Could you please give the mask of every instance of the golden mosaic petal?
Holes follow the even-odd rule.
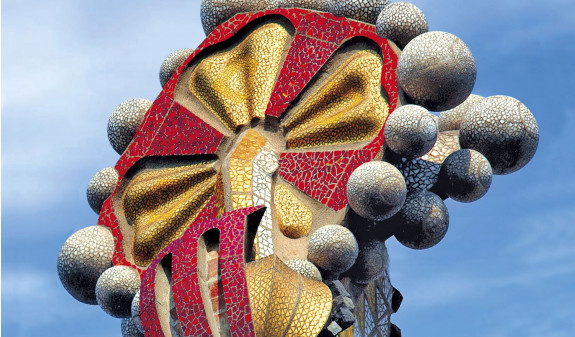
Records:
[[[382,128],[388,113],[389,108],[385,98],[381,94],[381,85],[382,61],[380,55],[370,50],[356,50],[347,58],[319,88],[287,117],[283,124],[287,131],[287,147],[292,149],[352,143],[367,141],[374,139]]]
[[[214,193],[214,188],[218,179],[213,163],[199,163],[177,167],[161,168],[142,172],[135,175],[126,188],[122,204],[126,219],[134,227],[133,256],[136,264],[144,266],[150,263],[156,255],[171,242],[180,236],[207,203]]]
[[[275,254],[246,264],[246,274],[252,315],[257,337],[281,337],[285,336],[314,337],[322,330],[330,314],[332,305],[332,294],[328,287],[321,282],[305,277],[289,268]]]
[[[274,194],[274,203],[276,207],[278,225],[281,232],[286,236],[290,238],[299,238],[308,235],[312,225],[312,214],[309,208],[283,184],[277,184]]]
[[[202,60],[192,73],[188,89],[230,130],[234,131],[237,126],[248,124],[254,117],[263,118],[280,68],[284,50],[290,36],[287,30],[281,25],[277,23],[268,23],[256,29],[234,47],[229,50],[217,53]]]

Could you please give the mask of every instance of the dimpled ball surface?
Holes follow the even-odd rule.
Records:
[[[95,290],[98,279],[105,270],[112,266],[112,261],[114,249],[114,238],[111,232],[108,228],[101,226],[92,226],[81,229],[70,236],[66,241],[60,251],[57,264],[58,273],[61,281],[65,289],[76,299],[81,302],[89,304],[97,304]]]
[[[449,155],[443,163],[440,172],[439,177],[440,185],[448,196],[456,201],[465,202],[472,202],[478,200],[486,194],[491,184],[492,178],[492,170],[489,161],[480,153],[474,150],[468,149],[463,149]]]
[[[238,13],[257,12],[263,10],[277,8],[277,0],[202,0],[200,11],[200,15],[203,28],[206,35],[210,34],[218,25],[226,21]]]
[[[134,297],[132,301],[131,308],[131,318],[134,323],[140,332],[144,333],[144,328],[142,324],[141,318],[140,307],[140,290],[138,290]]]
[[[88,202],[93,211],[97,214],[99,214],[105,200],[111,196],[117,184],[119,177],[118,173],[112,166],[101,170],[94,175],[88,184],[87,195]]]
[[[465,101],[470,94],[474,86],[476,77],[476,68],[474,59],[468,47],[456,36],[445,32],[435,31],[419,35],[406,45],[400,56],[397,69],[398,83],[404,91],[416,104],[421,105],[432,111],[440,111],[453,108]]]
[[[321,268],[329,271],[333,273],[341,273],[349,269],[354,263],[358,255],[358,245],[356,240],[352,233],[345,227],[338,225],[327,225],[320,228],[311,235],[308,245],[308,259],[315,265]]]
[[[408,195],[403,208],[399,211],[396,219],[398,223],[395,236],[398,241],[409,248],[418,249],[426,249],[434,246],[441,241],[447,232],[449,223],[449,217],[447,208],[440,197],[433,193],[426,191],[420,191]]]
[[[535,118],[526,106],[516,99],[508,96],[492,96],[484,99],[471,110],[465,117],[461,125],[460,136],[459,140],[462,148],[469,148],[481,152],[489,161],[495,174],[506,174],[514,172],[520,169],[528,163],[534,155],[538,146],[539,135],[538,128]]]
[[[278,7],[283,8],[302,8],[316,10],[325,12],[329,11],[328,0],[278,0]]]
[[[347,274],[349,275],[352,281],[358,284],[367,284],[379,276],[388,265],[388,252],[384,243],[377,240],[368,240],[370,241],[360,243],[358,257],[354,265]]]
[[[140,286],[140,276],[136,270],[127,266],[113,266],[105,271],[98,280],[96,286],[96,294],[97,302],[104,311],[110,315],[117,318],[131,318],[131,307],[133,299]]]
[[[399,2],[388,5],[383,9],[378,17],[376,27],[376,31],[379,36],[389,39],[396,43],[400,48],[404,48],[413,38],[428,31],[428,23],[422,11],[416,6],[407,2]]]
[[[472,109],[475,104],[480,102],[483,98],[482,96],[471,94],[465,101],[456,107],[452,109],[441,112],[438,121],[438,132],[459,130],[464,117]]]
[[[122,337],[144,337],[144,334],[140,331],[138,329],[132,319],[128,318],[123,318],[121,321],[121,325]]]
[[[146,112],[152,105],[152,101],[145,99],[138,98],[136,99],[128,99],[117,106],[112,113],[108,122],[108,126],[107,130],[109,142],[118,154],[122,154],[126,149],[132,140],[136,132],[144,118]]]
[[[286,261],[286,265],[295,271],[309,278],[311,278],[321,282],[322,280],[321,273],[314,264],[306,260],[296,259]]]
[[[162,88],[167,83],[177,69],[194,51],[193,49],[180,49],[173,52],[166,57],[162,63],[160,68],[159,77]]]
[[[388,0],[329,0],[329,5],[328,3],[330,13],[336,16],[341,16],[372,24],[376,24],[378,16],[385,6],[386,6],[391,2]]]
[[[425,154],[433,148],[437,138],[437,124],[433,117],[425,108],[415,105],[404,105],[393,112],[389,117],[385,125],[384,135],[386,144],[394,152],[405,158],[411,159],[419,157]]]

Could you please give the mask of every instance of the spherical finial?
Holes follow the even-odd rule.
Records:
[[[112,166],[101,170],[94,175],[88,184],[87,195],[88,202],[90,206],[96,214],[99,214],[105,200],[109,198],[115,190],[119,177],[118,173]]]
[[[97,281],[101,274],[107,269],[112,266],[112,260],[115,246],[114,242],[114,238],[111,232],[108,228],[101,226],[92,226],[81,229],[68,238],[61,249],[58,257],[57,268],[60,279],[65,289],[78,301],[89,304],[97,304],[95,290]]]
[[[314,264],[306,260],[297,259],[293,259],[286,262],[285,264],[293,270],[309,278],[311,278],[321,282],[322,280],[321,273]]]
[[[383,242],[373,239],[359,245],[359,250],[358,257],[353,267],[348,271],[347,275],[349,275],[352,281],[358,284],[367,284],[379,276],[388,265],[388,253],[385,245]]]
[[[372,161],[359,166],[351,175],[348,181],[347,188],[347,196],[350,207],[358,214],[363,217],[371,220],[378,221],[384,220],[394,215],[402,206],[405,200],[407,191],[405,181],[401,173],[392,165],[388,163],[379,161]]]
[[[201,22],[205,33],[208,35],[220,24],[231,18],[236,14],[240,13],[255,12],[261,11],[263,10],[277,8],[277,0],[202,0],[200,11]]]
[[[468,149],[463,149],[453,153],[447,157],[442,166],[439,175],[439,184],[446,194],[454,200],[462,202],[471,202],[480,199],[488,190],[491,184],[492,178],[492,171],[491,166],[487,159],[480,153],[474,150]]]
[[[330,10],[328,6],[329,0],[278,0],[277,6],[280,8],[302,8],[309,9],[326,12]]]
[[[321,268],[329,271],[333,273],[341,273],[349,269],[354,263],[358,254],[358,245],[356,240],[352,233],[345,227],[338,225],[327,225],[320,228],[311,235],[308,246],[308,258],[312,263]]]
[[[194,51],[193,49],[180,49],[173,52],[166,57],[162,63],[159,74],[160,83],[163,88],[169,80],[177,69]]]
[[[110,315],[117,318],[131,318],[131,307],[133,299],[140,286],[140,277],[137,271],[133,268],[126,266],[113,266],[105,271],[98,280],[96,286],[96,294],[97,302],[104,311]]]
[[[514,98],[507,96],[492,96],[484,99],[478,104],[474,105],[472,110],[466,114],[461,126],[460,135],[460,143],[462,148],[474,149],[482,153],[489,161],[495,174],[506,174],[514,172],[520,169],[528,163],[534,155],[538,146],[539,135],[538,128],[535,118],[526,106]]]
[[[121,320],[121,324],[122,336],[125,337],[144,337],[144,334],[140,331],[138,329],[135,324],[132,320],[131,318],[124,318]]]
[[[114,149],[118,154],[122,154],[127,148],[144,118],[145,114],[154,102],[142,98],[139,99],[129,99],[123,102],[115,108],[110,117],[107,130],[110,143]]]
[[[332,14],[336,16],[341,16],[372,24],[376,24],[379,15],[383,8],[389,4],[390,0],[329,0],[329,9]]]
[[[483,98],[482,96],[471,94],[464,102],[452,109],[442,112],[441,112],[438,123],[438,132],[448,131],[459,130],[461,126],[461,123],[466,114],[473,108],[474,104],[480,102]]]
[[[425,108],[415,105],[405,105],[395,110],[386,121],[384,133],[386,145],[394,152],[405,158],[411,159],[419,157],[425,154],[434,147],[437,137],[437,125],[433,117]]]
[[[398,83],[404,91],[416,104],[421,105],[432,111],[439,111],[453,108],[462,103],[470,94],[474,86],[476,77],[476,68],[474,59],[468,47],[457,37],[445,32],[434,31],[419,35],[406,45],[400,56],[397,69]]]
[[[413,38],[428,31],[428,23],[422,11],[416,6],[408,2],[399,2],[388,5],[383,9],[378,17],[376,27],[376,31],[379,36],[391,40],[397,44],[400,48],[404,48]]]
[[[398,212],[396,220],[398,221],[395,236],[400,243],[410,248],[417,249],[426,249],[432,247],[441,241],[447,232],[449,223],[449,217],[447,208],[440,197],[433,193],[426,191],[420,191],[408,195],[402,209]]]
[[[131,308],[131,318],[138,330],[142,333],[144,333],[144,328],[141,320],[140,305],[140,290],[138,290],[132,301]]]

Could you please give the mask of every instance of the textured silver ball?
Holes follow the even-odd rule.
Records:
[[[114,242],[114,238],[111,232],[108,228],[101,226],[92,226],[81,229],[70,236],[65,242],[61,249],[58,257],[57,266],[59,277],[65,289],[78,301],[89,304],[97,304],[95,290],[98,279],[105,270],[112,266],[112,260],[115,246]]]
[[[376,27],[376,31],[379,36],[391,40],[397,44],[400,48],[404,48],[413,38],[428,31],[428,23],[422,11],[416,6],[407,2],[399,2],[388,5],[383,9],[378,17]]]
[[[138,329],[132,319],[128,318],[124,318],[121,320],[121,324],[122,336],[125,337],[144,337],[144,334],[140,331]]]
[[[349,275],[352,281],[358,284],[367,284],[379,276],[388,266],[388,252],[384,243],[377,240],[371,240],[361,244],[359,248],[358,257],[353,267],[348,271],[347,275]]]
[[[473,107],[476,103],[480,102],[483,98],[482,96],[471,94],[465,101],[456,107],[447,111],[441,112],[438,122],[438,132],[446,131],[459,130],[464,117]]]
[[[440,197],[433,193],[426,191],[420,191],[408,195],[403,208],[399,211],[396,219],[398,224],[395,235],[396,239],[405,246],[415,249],[426,249],[432,247],[441,241],[447,232],[449,223],[449,217],[447,208]]]
[[[132,301],[131,308],[131,318],[133,322],[137,328],[140,332],[144,333],[144,328],[141,320],[140,305],[140,290],[138,290],[134,297]]]
[[[375,221],[382,221],[394,215],[402,206],[405,200],[407,192],[404,178],[401,173],[392,165],[388,163],[380,161],[373,161],[361,165],[352,173],[348,181],[347,188],[347,196],[350,207],[359,215],[365,218]]]
[[[321,268],[329,271],[333,273],[341,273],[349,269],[354,263],[358,254],[358,245],[356,240],[352,233],[345,227],[338,225],[327,225],[320,228],[311,235],[308,245],[308,258],[312,263]]]
[[[278,0],[277,5],[280,8],[302,8],[309,9],[326,12],[330,10],[328,6],[329,0]]]
[[[286,262],[285,264],[293,270],[309,278],[314,279],[321,282],[322,280],[321,273],[314,264],[306,260],[297,259],[293,259]]]
[[[180,49],[173,52],[166,57],[162,63],[160,68],[159,77],[162,88],[165,86],[177,69],[194,51],[193,49]]]
[[[460,135],[460,143],[462,147],[476,150],[482,153],[489,161],[495,174],[507,174],[519,170],[529,162],[537,150],[539,137],[538,127],[535,118],[526,106],[516,99],[508,96],[492,96],[484,99],[478,104],[474,105],[472,110],[466,114],[461,126]]]
[[[109,198],[115,190],[119,177],[118,173],[112,166],[101,170],[94,175],[88,184],[87,195],[88,202],[93,211],[97,214],[99,214],[105,200]]]
[[[425,108],[415,105],[404,105],[395,110],[389,117],[386,122],[384,131],[385,143],[392,151],[401,156],[410,159],[422,156],[432,149],[437,139],[437,124],[433,117]]]
[[[449,155],[443,163],[441,169],[439,176],[439,183],[441,187],[448,196],[456,201],[465,202],[472,202],[477,200],[486,194],[491,184],[492,178],[492,170],[489,161],[480,153],[474,150],[468,149],[463,149]]]
[[[123,102],[115,108],[110,117],[107,128],[108,138],[111,145],[118,154],[122,154],[127,148],[144,118],[146,111],[152,106],[153,102],[149,100],[139,98],[141,99],[129,99]]]
[[[201,20],[204,31],[207,36],[220,24],[226,21],[238,13],[252,12],[256,12],[268,9],[277,8],[277,0],[202,0],[200,12]]]
[[[98,303],[103,310],[110,315],[117,318],[131,318],[131,307],[133,299],[140,286],[140,277],[137,271],[133,268],[126,266],[113,266],[105,271],[98,280],[96,286],[96,298]]]
[[[397,70],[398,83],[404,91],[416,104],[421,105],[432,111],[440,111],[453,108],[462,103],[470,94],[474,86],[476,77],[476,68],[474,59],[468,47],[457,36],[444,32],[435,31],[419,35],[406,45],[399,58]]]
[[[333,15],[345,17],[375,25],[378,17],[383,8],[389,4],[390,0],[329,0],[329,10]]]

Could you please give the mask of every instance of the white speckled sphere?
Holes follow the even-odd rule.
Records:
[[[401,208],[405,200],[407,191],[405,181],[401,173],[392,165],[388,163],[380,161],[372,161],[359,166],[351,175],[348,181],[347,188],[347,196],[350,207],[359,215],[365,218],[375,221],[381,221],[391,217]]]
[[[539,137],[538,127],[535,118],[526,106],[516,99],[508,96],[492,96],[484,99],[478,104],[474,105],[473,109],[466,115],[461,125],[460,136],[459,140],[462,148],[474,149],[482,153],[489,161],[495,174],[507,174],[519,170],[529,162],[537,150]]]
[[[463,149],[453,153],[446,158],[442,165],[439,177],[439,183],[442,187],[447,195],[456,201],[465,202],[471,202],[479,199],[486,194],[492,182],[492,171],[490,163],[482,154],[474,150],[468,149]]]
[[[428,23],[422,11],[416,6],[407,2],[399,2],[388,5],[383,9],[378,17],[376,27],[376,31],[379,36],[389,39],[396,43],[400,48],[404,48],[413,38],[428,31]]]
[[[144,337],[144,334],[140,331],[138,329],[132,319],[128,318],[122,318],[121,323],[122,337]]]
[[[378,17],[383,8],[389,4],[390,0],[329,0],[329,10],[333,15],[345,17],[375,25]]]
[[[349,269],[354,263],[358,254],[358,245],[356,240],[352,233],[345,227],[338,225],[327,225],[320,228],[311,235],[308,245],[308,260],[317,266],[333,273],[341,273]]]
[[[441,112],[438,123],[438,132],[447,131],[459,130],[463,119],[466,113],[470,111],[476,103],[480,102],[483,98],[482,96],[471,94],[465,101],[456,107],[447,111]]]
[[[193,49],[180,49],[173,52],[166,57],[162,63],[159,74],[160,83],[163,88],[169,80],[177,69],[194,51]]]
[[[89,304],[97,304],[95,290],[97,281],[101,274],[107,269],[112,266],[112,261],[115,244],[113,235],[108,228],[101,226],[90,226],[82,229],[76,232],[67,239],[60,251],[57,264],[58,273],[61,281],[65,289],[78,301]]]
[[[152,105],[154,103],[148,99],[129,99],[123,102],[115,108],[110,117],[107,130],[109,142],[118,154],[122,154],[127,148],[144,118],[145,114]]]
[[[112,166],[101,170],[94,175],[88,184],[87,195],[88,202],[90,206],[96,214],[99,214],[105,200],[109,198],[115,190],[119,177],[118,173]]]
[[[395,110],[389,117],[386,122],[384,131],[385,143],[392,151],[401,156],[410,159],[422,156],[432,149],[437,139],[437,124],[433,117],[425,108],[415,105],[404,105]]]
[[[322,280],[321,273],[314,264],[306,260],[297,259],[293,259],[286,262],[285,264],[293,270],[309,278],[314,279],[321,282]]]
[[[302,8],[309,9],[326,12],[329,11],[328,0],[278,0],[277,4],[279,8]]]
[[[348,274],[353,282],[359,284],[367,284],[379,276],[388,266],[388,252],[384,243],[377,240],[372,240],[360,244],[358,257],[353,267],[349,270]]]
[[[144,328],[141,320],[140,305],[140,290],[138,290],[132,301],[131,308],[131,318],[133,322],[137,328],[140,332],[144,333]]]
[[[468,47],[457,36],[444,32],[435,31],[419,35],[406,45],[400,56],[397,69],[398,83],[404,91],[416,104],[421,105],[432,111],[440,111],[453,108],[462,103],[470,94],[474,86],[476,77],[476,68],[474,59]]]
[[[415,249],[426,249],[434,246],[441,241],[447,232],[449,223],[449,217],[447,208],[440,197],[433,193],[426,191],[419,191],[408,195],[403,208],[399,211],[397,216],[398,224],[395,235],[396,239],[405,246]]]
[[[277,8],[277,0],[202,0],[200,12],[201,20],[204,32],[208,35],[220,24],[226,21],[238,13],[257,12],[263,10]]]
[[[133,268],[126,266],[113,266],[105,271],[98,280],[96,286],[96,294],[97,302],[104,311],[110,315],[117,318],[131,318],[131,307],[133,299],[140,286],[140,277],[137,271]]]

